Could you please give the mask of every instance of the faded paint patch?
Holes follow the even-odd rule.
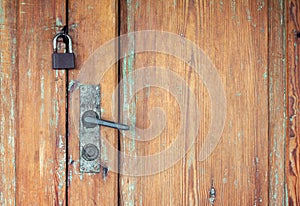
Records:
[[[231,10],[233,14],[231,18],[232,18],[232,20],[236,21],[237,25],[240,25],[240,22],[237,15],[236,10],[236,2],[237,1],[233,0],[231,2]]]
[[[15,68],[14,67],[16,55],[16,39],[11,31],[15,22],[14,17],[8,18],[8,11],[10,11],[9,5],[9,1],[4,1],[0,0],[0,30],[1,34],[0,49],[0,90],[1,94],[0,101],[0,153],[2,158],[0,158],[0,171],[1,175],[0,192],[0,205],[15,205],[15,199],[16,185],[15,176],[15,139],[15,107],[15,86],[13,78]],[[10,28],[6,29],[6,28],[8,24]],[[12,24],[12,27],[9,25]]]
[[[80,85],[80,82],[74,80],[70,80],[68,87],[68,91],[71,92],[75,91]]]
[[[3,4],[2,0],[0,0],[0,23],[2,26],[5,22],[5,14],[3,8],[4,8],[4,4]]]
[[[264,80],[266,80],[268,76],[268,73],[266,71],[263,75]]]
[[[247,8],[246,11],[246,17],[248,22],[251,23],[251,24],[255,29],[257,25],[255,24],[257,23],[254,23],[252,18],[250,10]]]
[[[63,25],[62,21],[58,16],[56,19],[56,27],[62,27]]]
[[[65,157],[62,157],[58,162],[58,169],[56,173],[56,174],[58,178],[58,191],[60,197],[62,194],[62,189],[64,188],[65,184],[65,169],[66,161]]]
[[[258,7],[258,9],[256,10],[261,11],[265,6],[265,2],[263,1],[261,1],[257,3]]]
[[[249,9],[247,7],[246,11],[247,17],[247,21],[251,22],[252,20],[251,14]]]
[[[133,87],[135,83],[132,73],[134,70],[134,62],[135,52],[134,48],[135,48],[134,44],[135,42],[134,35],[128,35],[129,42],[128,40],[128,52],[125,56],[123,60],[123,67],[122,72],[124,85],[123,83],[123,96],[124,102],[122,106],[124,111],[129,114],[130,128],[130,134],[132,138],[131,140],[124,138],[122,143],[124,148],[124,153],[128,151],[128,155],[132,156],[136,156],[135,138],[136,136],[135,130],[136,120],[136,99],[131,100],[134,96],[133,92]],[[137,182],[136,178],[127,179],[128,177],[124,178],[130,181],[126,184],[126,188],[122,191],[127,193],[123,195],[124,199],[123,200],[125,205],[131,206],[135,206],[136,186]],[[132,8],[133,4],[132,0],[127,0],[127,28],[129,33],[133,30],[132,19],[132,15],[135,13]],[[150,11],[150,5],[148,1],[147,7],[147,11]],[[124,181],[122,177],[122,184],[124,188]],[[125,118],[123,123],[128,124]],[[125,133],[122,132],[122,135],[125,136]],[[123,167],[127,167],[124,164]]]
[[[60,148],[60,149],[64,148],[64,144],[63,139],[64,137],[61,135],[59,135],[59,139],[58,148]]]
[[[76,23],[74,23],[70,25],[70,30],[75,30],[79,25]]]
[[[75,174],[75,178],[77,176],[79,176],[79,179],[82,180],[83,180],[84,176],[84,174],[80,172],[79,171],[79,159],[75,160],[71,157],[73,156],[71,154],[69,157],[69,165],[72,165],[73,166],[73,170],[69,170],[74,172],[71,173],[72,176],[70,178],[70,174],[68,174],[70,179],[72,180]],[[92,174],[85,174],[90,176]]]

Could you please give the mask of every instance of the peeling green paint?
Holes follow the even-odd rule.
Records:
[[[140,1],[136,0],[135,9],[138,10],[139,6],[139,2]]]
[[[0,0],[0,24],[2,24],[3,25],[5,21],[5,16],[3,8],[4,7],[3,4],[2,0]]]
[[[62,157],[58,162],[58,169],[56,173],[58,178],[58,190],[59,196],[63,195],[61,194],[63,187],[64,189],[65,183],[65,169],[66,161],[65,157]]]
[[[72,182],[73,177],[72,172],[72,170],[69,171],[68,180],[68,185],[69,187]]]
[[[31,74],[32,74],[30,69],[28,69],[27,74],[28,78],[31,78]]]
[[[265,2],[263,1],[261,1],[257,3],[258,5],[258,9],[256,10],[261,11],[265,6]]]
[[[80,82],[74,80],[70,80],[68,87],[68,91],[71,92],[73,92],[75,90],[81,85]]]
[[[14,153],[15,151],[15,136],[16,134],[14,117],[15,119],[15,86],[13,77],[15,68],[14,65],[16,61],[16,41],[15,34],[9,31],[12,27],[6,29],[7,25],[15,23],[13,21],[8,20],[9,2],[0,0],[0,28],[1,32],[0,51],[0,91],[2,94],[0,98],[0,111],[1,115],[0,124],[0,155],[5,158],[0,158],[1,178],[1,186],[5,186],[5,188],[0,189],[0,205],[14,205],[15,203],[16,182],[15,179],[15,168],[16,166]],[[1,46],[7,47],[9,49],[4,51]],[[8,168],[12,169],[9,171],[6,169]]]
[[[263,77],[265,80],[267,79],[268,75],[268,73],[266,72],[264,72]]]
[[[247,7],[246,11],[247,17],[247,21],[250,21],[248,22],[252,21],[252,19],[251,14],[249,9]]]
[[[76,23],[74,23],[70,25],[70,30],[75,30],[79,25]]]
[[[1,49],[0,56],[0,62],[3,63],[4,63],[4,59],[3,55],[4,53]],[[1,67],[2,69],[2,64],[0,65]]]
[[[128,50],[123,60],[123,67],[122,71],[123,81],[124,82],[123,87],[123,92],[124,90],[123,97],[124,101],[123,105],[123,110],[127,112],[129,116],[130,125],[135,128],[136,122],[136,99],[130,99],[134,97],[134,92],[133,88],[135,82],[134,80],[133,73],[134,69],[135,47],[134,42],[135,44],[134,34],[128,34]],[[124,200],[124,205],[135,206],[135,197],[136,193],[135,190],[137,182],[136,178],[132,178],[129,182],[126,192],[126,197]],[[123,142],[124,152],[128,150],[128,155],[133,156],[137,156],[136,152],[135,139],[136,136],[135,129],[131,129],[129,132],[131,137],[130,141],[129,139],[123,138]],[[133,11],[132,4],[133,4],[132,0],[127,0],[127,28],[130,33],[133,29],[132,20],[132,16],[135,12]],[[150,5],[148,1],[147,6],[147,11],[150,11]],[[124,137],[125,136],[125,132],[122,132]],[[124,185],[123,178],[122,180],[122,185]],[[126,119],[122,120],[127,123]]]
[[[64,144],[63,139],[64,137],[61,135],[59,135],[59,141],[58,148],[60,148],[60,149],[64,148]]]
[[[101,114],[104,114],[105,113],[105,109],[103,108],[100,109]]]
[[[73,172],[70,174],[68,174],[69,178],[68,176],[69,179],[70,177],[72,181],[73,175],[78,176],[79,176],[79,179],[82,180],[83,180],[84,176],[84,174],[80,172],[79,171],[79,161],[78,159],[76,160],[73,159],[72,156],[71,154],[69,157],[69,163],[67,164],[71,164],[73,167]],[[88,175],[92,175],[90,174],[85,174]],[[70,171],[72,171],[71,169]],[[71,174],[71,177],[70,176]]]
[[[287,112],[286,103],[287,99],[286,88],[287,83],[286,80],[286,64],[285,60],[286,48],[286,32],[284,22],[284,15],[285,11],[284,6],[284,1],[278,1],[276,6],[279,12],[274,12],[274,19],[270,22],[276,22],[276,27],[279,30],[275,33],[271,31],[271,26],[268,27],[269,31],[271,35],[270,39],[279,43],[282,50],[275,54],[271,51],[270,58],[271,58],[270,63],[272,70],[270,70],[269,79],[269,102],[271,114],[270,119],[273,131],[274,129],[274,135],[270,137],[273,141],[272,149],[271,147],[270,150],[269,156],[271,168],[269,172],[269,198],[270,196],[269,203],[271,205],[284,205],[287,198],[286,193],[284,186],[285,178],[286,178],[285,173],[283,173],[285,165],[286,158],[285,153],[286,132],[287,128],[286,123],[286,110]],[[274,111],[279,110],[281,116],[282,113],[282,121],[275,120],[276,122],[272,121]],[[271,6],[269,9],[269,14],[273,9]],[[280,21],[281,26],[277,25]],[[279,102],[279,100],[275,101],[277,99],[283,100]],[[276,99],[274,98],[276,95]]]
[[[58,16],[56,19],[56,27],[62,27],[63,25],[62,21]]]
[[[237,25],[240,25],[240,22],[237,16],[236,11],[236,2],[237,1],[233,0],[231,2],[231,10],[233,14],[231,18],[236,21]]]
[[[104,145],[104,141],[102,137],[101,140],[101,165],[104,167],[108,166],[107,165],[108,160],[109,162],[109,158],[107,148],[105,144]],[[106,178],[107,174],[103,175],[103,179],[105,182]],[[109,171],[110,168],[106,168],[109,169],[106,171]]]

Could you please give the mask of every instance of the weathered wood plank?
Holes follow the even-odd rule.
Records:
[[[117,121],[117,119],[113,119],[112,110],[112,94],[118,81],[118,75],[117,66],[115,65],[110,68],[105,68],[105,74],[101,73],[101,63],[107,59],[96,58],[98,61],[87,63],[89,65],[84,67],[84,63],[88,62],[88,58],[99,48],[106,42],[117,36],[117,2],[113,0],[102,0],[98,1],[88,0],[69,0],[69,14],[70,34],[73,38],[74,46],[74,51],[76,55],[76,70],[72,70],[69,74],[69,95],[70,99],[69,112],[69,150],[68,199],[69,205],[117,205],[118,201],[118,187],[117,183],[118,175],[115,171],[111,171],[111,165],[106,165],[109,159],[115,158],[116,162],[118,157],[110,156],[107,149],[108,145],[101,141],[101,163],[102,165],[101,172],[97,174],[81,174],[79,166],[79,107],[78,84],[100,84],[101,96],[101,117],[105,119]],[[117,148],[117,142],[118,134],[116,130],[108,128],[101,127],[101,137],[107,139],[111,144],[111,146]],[[106,51],[117,56],[117,50]]]
[[[0,205],[15,205],[16,203],[15,199],[16,189],[16,176],[15,153],[16,149],[15,144],[17,133],[17,105],[16,101],[17,89],[17,83],[18,75],[17,77],[16,56],[17,52],[16,37],[16,33],[17,1],[0,1],[0,175],[1,173],[0,182]]]
[[[299,149],[300,141],[300,127],[299,112],[300,106],[299,102],[300,92],[300,88],[299,51],[299,38],[296,37],[296,33],[300,31],[300,17],[299,13],[300,7],[299,1],[291,0],[286,2],[286,33],[287,37],[286,41],[287,45],[287,49],[286,53],[287,59],[287,68],[288,76],[287,80],[288,96],[288,126],[286,144],[287,142],[286,151],[287,151],[286,155],[286,177],[288,193],[288,205],[300,205],[300,170],[300,147]]]
[[[65,153],[66,149],[65,140],[66,136],[65,109],[66,80],[64,71],[53,71],[51,59],[52,51],[52,40],[55,34],[65,23],[66,10],[65,1],[56,1],[52,0],[44,1],[27,0],[25,1],[18,1],[18,34],[17,38],[18,52],[18,97],[17,101],[18,107],[18,129],[16,141],[17,147],[16,157],[17,189],[16,205],[65,205],[66,178],[65,174],[66,164],[66,157]]]
[[[268,37],[269,45],[268,49],[269,55],[269,61],[268,66],[269,74],[268,78],[269,82],[269,205],[286,205],[285,165],[286,156],[285,152],[286,134],[286,103],[287,99],[286,88],[286,73],[285,46],[286,42],[285,23],[285,1],[269,1],[268,9],[269,19],[269,32]]]
[[[150,1],[128,0],[121,3],[121,33],[131,32],[141,30],[156,30],[172,32],[197,44],[212,60],[216,68],[226,92],[227,106],[226,124],[219,144],[211,156],[204,160],[199,162],[199,156],[210,125],[211,115],[211,108],[210,97],[206,87],[190,66],[175,58],[167,55],[146,53],[134,54],[136,48],[140,47],[133,34],[129,35],[127,45],[122,45],[128,56],[122,60],[121,74],[124,81],[123,86],[124,92],[120,97],[122,111],[130,113],[129,117],[123,115],[123,121],[143,130],[139,133],[133,129],[121,136],[121,171],[127,171],[127,174],[120,174],[120,205],[209,205],[209,191],[213,179],[217,194],[215,205],[268,205],[268,137],[268,73],[267,69],[268,59],[268,7],[266,2],[262,1],[172,1]],[[157,72],[156,81],[167,85],[165,90],[147,85],[149,75],[135,77],[133,71],[146,66],[156,66],[175,72],[185,81],[191,93],[181,85],[180,95],[184,97],[186,105],[191,105],[193,92],[201,112],[199,131],[196,143],[188,152],[184,158],[179,161],[172,167],[150,176],[136,177],[136,172],[132,166],[126,164],[126,154],[132,156],[136,159],[136,167],[140,169],[139,157],[158,153],[170,147],[175,140],[181,124],[186,128],[183,136],[187,136],[192,132],[190,126],[191,122],[186,122],[191,110],[181,111],[174,97],[177,93],[172,93],[173,78],[159,75],[159,69],[155,70]],[[159,107],[164,111],[164,115],[167,122],[161,133],[152,128],[148,131],[149,127],[158,122],[151,122],[155,117],[148,114],[155,107]],[[134,86],[142,79],[146,84],[144,89],[134,94]],[[153,140],[142,142],[144,133],[149,133]],[[158,48],[165,41],[143,43],[146,44],[154,43]],[[158,160],[165,161],[166,157],[162,155]],[[181,147],[188,147],[187,140]],[[185,115],[184,119],[179,115],[182,111]],[[158,124],[162,123],[164,119],[160,118]],[[190,54],[191,62],[195,58]],[[173,50],[179,48],[175,44]],[[180,53],[185,54],[184,48]],[[144,173],[150,172],[145,169]]]

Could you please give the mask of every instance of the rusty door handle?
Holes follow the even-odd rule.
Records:
[[[114,122],[101,119],[99,119],[96,117],[96,113],[92,116],[88,116],[89,114],[90,113],[94,111],[88,111],[87,115],[84,114],[83,117],[83,123],[86,125],[91,125],[89,126],[95,125],[104,126],[120,130],[129,130],[129,126],[124,124]]]

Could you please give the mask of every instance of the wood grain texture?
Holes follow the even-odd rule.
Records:
[[[79,106],[78,89],[79,84],[100,84],[101,96],[101,117],[104,119],[117,121],[117,119],[113,119],[112,110],[112,95],[118,80],[118,72],[116,64],[110,68],[105,68],[106,72],[103,76],[97,65],[102,63],[105,59],[98,58],[98,61],[90,64],[90,66],[84,67],[84,62],[89,62],[88,58],[92,56],[95,51],[105,43],[117,36],[117,2],[112,0],[102,0],[98,1],[88,0],[69,0],[69,15],[70,33],[74,43],[73,47],[76,55],[76,69],[69,72],[69,94],[70,98],[69,117],[69,151],[68,198],[69,205],[118,205],[118,187],[117,182],[118,174],[113,171],[107,163],[108,159],[116,158],[116,163],[118,157],[110,156],[107,151],[107,145],[101,141],[101,148],[100,148],[102,168],[100,173],[94,174],[83,174],[79,172],[79,112]],[[110,142],[113,147],[117,148],[117,142],[118,134],[116,130],[108,128],[101,127],[100,133],[102,138],[106,138]],[[107,52],[117,55],[117,50]]]
[[[17,87],[17,81],[16,52],[17,48],[16,41],[16,33],[17,1],[0,1],[0,175],[1,173],[0,182],[0,205],[15,205],[16,203],[15,199],[16,189],[16,166],[15,162],[16,160],[15,156],[16,148],[15,144],[17,133],[17,107],[16,103]]]
[[[65,141],[66,135],[65,110],[66,80],[64,71],[56,71],[52,70],[51,56],[53,51],[52,44],[52,40],[54,36],[62,27],[65,23],[66,9],[64,1],[56,1],[52,0],[44,1],[26,0],[28,1],[18,1],[18,19],[17,37],[18,53],[18,96],[17,100],[18,108],[18,129],[16,141],[17,147],[16,158],[17,190],[16,205],[65,205],[66,178],[65,174],[66,164],[66,146]]]
[[[299,105],[300,89],[299,50],[299,38],[296,37],[296,33],[300,31],[300,15],[299,13],[300,5],[298,1],[289,0],[291,1],[286,1],[286,33],[287,37],[286,41],[287,49],[286,53],[287,57],[287,64],[288,80],[287,84],[288,100],[288,122],[286,154],[286,178],[288,193],[288,205],[294,206],[300,204],[300,177],[299,179],[300,171],[300,147],[299,149],[300,141],[300,136]]]
[[[147,76],[134,77],[132,72],[140,68],[150,66],[160,67],[176,72],[186,83],[195,96],[201,113],[198,137],[196,143],[183,158],[172,167],[150,176],[134,177],[134,173],[120,176],[120,205],[209,205],[209,190],[213,179],[217,194],[215,205],[268,205],[268,146],[268,57],[268,3],[263,1],[209,1],[201,0],[195,1],[181,0],[149,1],[129,0],[121,2],[121,34],[141,30],[155,30],[172,32],[196,43],[212,60],[217,69],[226,93],[227,105],[226,123],[221,140],[211,156],[202,162],[198,162],[198,155],[205,139],[210,125],[211,113],[211,107],[209,94],[201,80],[190,67],[177,59],[167,55],[150,53],[134,54],[136,43],[133,35],[129,37],[128,44],[124,46],[128,56],[122,60],[121,74],[124,81],[124,94],[120,98],[122,109],[130,111],[130,118],[123,117],[123,121],[144,130],[151,126],[149,112],[155,107],[159,107],[163,110],[167,123],[163,131],[158,135],[154,135],[151,141],[141,142],[139,136],[135,136],[135,131],[130,131],[131,139],[121,136],[121,170],[126,170],[127,165],[123,164],[126,154],[134,157],[151,155],[167,149],[175,141],[179,126],[188,124],[185,119],[180,118],[180,112],[190,115],[187,111],[181,111],[170,91],[149,86],[136,93],[131,93],[136,81],[141,78],[147,83]],[[157,74],[157,81],[163,82],[171,88],[173,80],[167,77],[162,78]],[[192,100],[188,89],[183,89],[180,94],[185,96],[186,105]],[[277,27],[279,21],[272,19],[272,25]],[[272,67],[272,72],[282,72],[278,65],[277,70]],[[272,134],[277,135],[279,131],[275,130]],[[281,49],[278,44],[273,49]],[[282,85],[279,84],[278,97]],[[273,190],[277,190],[278,186],[274,185]],[[188,136],[188,129],[183,135]],[[276,15],[283,11],[278,9]],[[278,115],[276,121],[283,117]],[[164,42],[153,42],[160,45]],[[160,161],[165,161],[162,155]],[[278,142],[278,146],[285,145]]]
[[[269,1],[269,33],[268,37],[269,45],[268,49],[269,55],[269,61],[268,65],[269,75],[269,205],[283,205],[287,204],[286,197],[285,172],[285,162],[286,156],[285,152],[286,134],[286,102],[287,98],[286,89],[286,77],[285,40],[286,36],[285,29],[285,5],[284,1]]]

